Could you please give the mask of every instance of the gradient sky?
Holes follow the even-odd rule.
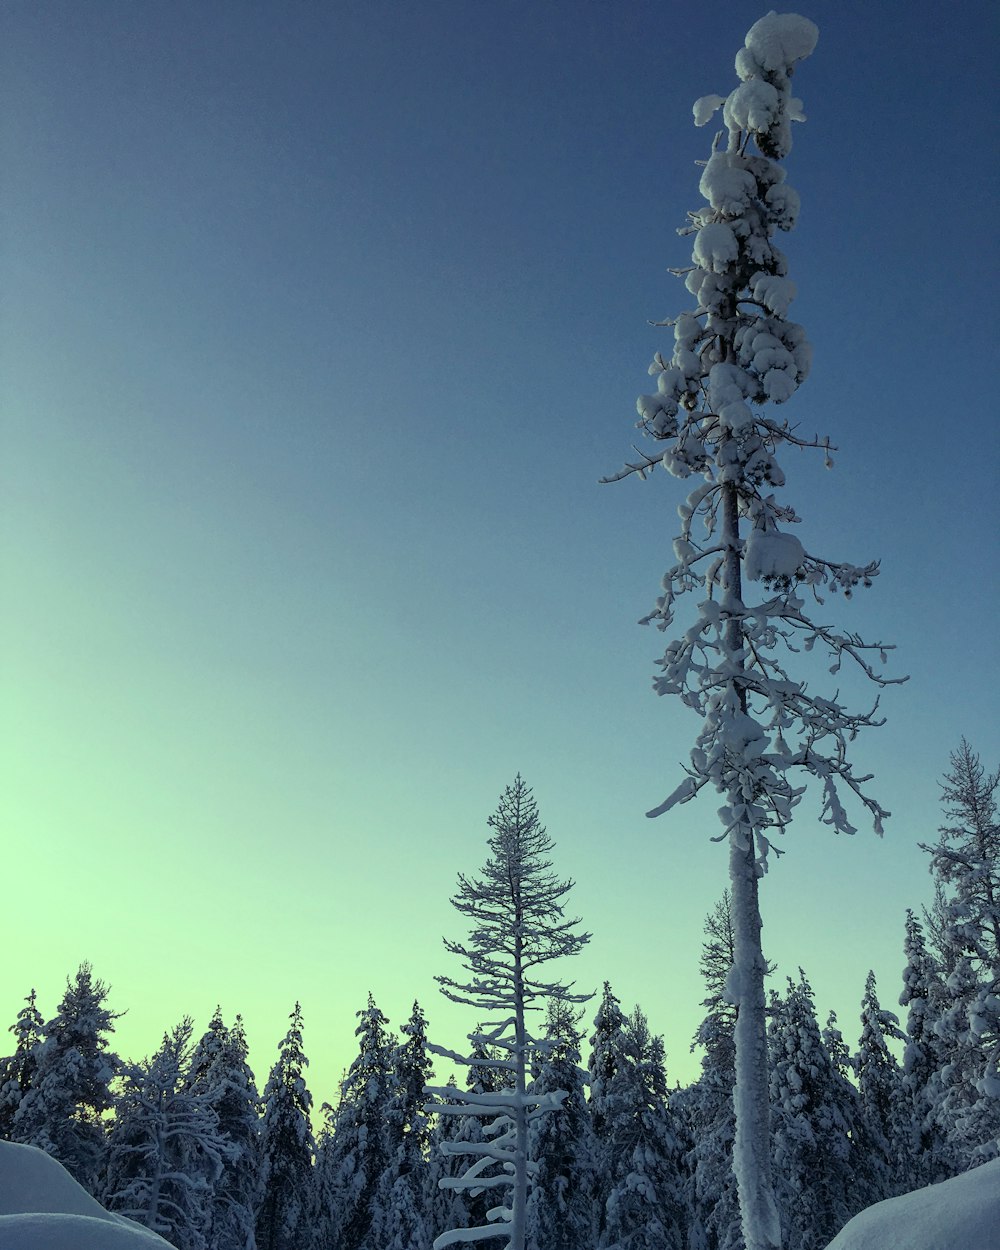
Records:
[[[2,815],[6,852],[0,928],[0,1025],[7,1027],[32,985],[47,1016],[82,958],[111,986],[122,1052],[139,1058],[183,1015],[244,1014],[260,1081],[299,998],[316,1100],[333,1099],[369,989],[396,1026],[419,996],[437,1040],[452,1046],[476,1021],[436,993],[434,973],[459,971],[440,940],[463,932],[449,901],[457,871],[479,868],[496,798],[519,769],[532,787],[593,943],[565,972],[588,989],[608,978],[627,1008],[638,1000],[666,1042],[670,1081],[694,1077],[702,920],[727,885],[712,799],[644,818],[677,783],[698,719],[649,689],[663,637],[634,623],[653,605],[685,487],[669,477],[597,486],[629,456],[635,399],[666,333],[647,324],[689,306],[667,267],[686,264],[690,245],[677,237],[713,135],[690,121],[694,98],[734,87],[733,55],[765,6],[586,2],[267,3],[250,0],[6,0],[2,26]],[[802,8],[820,27],[820,44],[795,81],[808,113],[786,166],[804,204],[799,227],[784,243],[816,365],[787,414],[841,447],[832,475],[806,452],[781,458],[808,546],[829,557],[884,561],[874,589],[828,611],[840,625],[899,645],[893,668],[912,680],[884,697],[887,726],[858,740],[855,759],[893,815],[884,837],[835,838],[809,794],[762,889],[765,949],[784,975],[801,965],[853,1044],[868,967],[890,1006],[898,996],[904,911],[931,898],[924,853],[939,824],[938,780],[963,733],[991,766],[997,762],[996,245],[996,5],[822,1]]]

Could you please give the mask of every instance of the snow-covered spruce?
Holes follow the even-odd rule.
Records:
[[[260,1203],[256,1218],[256,1245],[259,1250],[300,1250],[309,1227],[315,1146],[311,1124],[312,1097],[307,1087],[304,1074],[308,1061],[303,1051],[301,1006],[296,1001],[290,1020],[288,1032],[279,1045],[279,1053],[264,1090],[260,1146]]]
[[[486,1213],[487,1224],[444,1231],[434,1242],[434,1250],[506,1236],[506,1250],[525,1250],[529,1179],[538,1169],[529,1156],[529,1133],[537,1118],[560,1107],[568,1091],[533,1092],[528,1089],[530,1062],[546,1046],[528,1030],[527,1014],[551,1002],[571,1004],[587,1001],[592,995],[574,993],[571,984],[541,981],[534,969],[552,960],[578,953],[591,936],[577,931],[579,920],[564,917],[563,900],[574,883],[557,879],[548,856],[554,846],[540,822],[532,793],[519,774],[501,797],[497,810],[490,818],[489,856],[479,877],[459,876],[459,887],[451,902],[471,925],[467,942],[444,941],[447,950],[461,958],[468,980],[437,976],[442,992],[451,999],[489,1013],[479,1030],[469,1035],[475,1053],[466,1057],[431,1044],[429,1050],[468,1067],[487,1066],[509,1074],[513,1083],[482,1093],[446,1086],[426,1086],[427,1095],[443,1100],[427,1107],[439,1116],[483,1119],[482,1140],[440,1139],[441,1148],[445,1153],[473,1159],[461,1176],[441,1177],[440,1186],[474,1196],[485,1191],[496,1198]]]
[[[202,1232],[209,1222],[215,1188],[221,1177],[228,1147],[219,1130],[219,1116],[203,1086],[188,1087],[186,1078],[192,1055],[192,1021],[188,1017],[163,1037],[161,1046],[149,1062],[124,1067],[122,1091],[116,1104],[114,1125],[109,1138],[103,1200],[107,1208],[151,1229],[177,1247],[204,1247]]]
[[[650,369],[657,390],[638,399],[639,427],[660,444],[607,480],[646,475],[660,464],[675,477],[701,479],[680,508],[681,529],[674,543],[675,558],[653,612],[645,619],[663,630],[674,628],[680,599],[692,593],[700,596],[692,621],[668,643],[654,687],[659,694],[675,694],[700,717],[701,726],[683,783],[648,815],[657,816],[709,787],[721,794],[721,837],[729,841],[735,960],[726,992],[739,1011],[736,1028],[736,1137],[734,1160],[747,1250],[769,1250],[782,1242],[769,1168],[766,1050],[758,878],[766,868],[773,830],[784,831],[804,790],[791,779],[797,771],[820,781],[823,820],[839,832],[854,833],[841,797],[845,790],[861,801],[880,833],[886,813],[854,773],[847,748],[860,729],[881,723],[876,710],[851,711],[834,695],[822,697],[786,671],[784,652],[826,650],[834,674],[847,660],[880,687],[889,683],[876,666],[888,649],[826,624],[807,608],[807,597],[823,608],[823,590],[845,593],[871,584],[878,562],[859,566],[814,555],[787,529],[800,518],[774,494],[786,481],[776,455],[783,445],[821,448],[829,464],[829,440],[804,438],[763,408],[789,400],[809,372],[810,350],[803,329],[786,315],[796,291],[774,235],[794,227],[800,203],[779,162],[791,149],[791,122],[803,120],[802,104],[790,93],[793,69],[815,46],[819,32],[805,17],[770,13],[753,25],[735,61],[740,84],[728,97],[704,96],[694,107],[696,125],[706,125],[721,105],[724,123],[699,181],[705,205],[691,213],[683,233],[693,236],[692,264],[681,273],[695,306],[660,324],[673,327],[674,345],[669,357],[657,352]]]
[[[89,1193],[96,1194],[106,1141],[105,1114],[113,1105],[110,1084],[122,1062],[108,1044],[118,1014],[107,1008],[108,986],[94,977],[90,963],[84,962],[68,985],[55,1016],[42,1029],[43,1040],[31,1051],[33,1066],[29,1085],[14,1110],[10,1130],[11,1141],[38,1147],[59,1161]],[[35,1017],[27,1028],[37,1028]],[[13,1098],[12,1086],[5,1091]]]
[[[923,847],[931,856],[931,870],[937,886],[937,937],[946,978],[943,989],[944,1009],[934,1024],[947,1060],[934,1085],[935,1114],[962,1167],[1000,1155],[1000,823],[997,819],[996,794],[1000,781],[1000,770],[987,775],[978,756],[964,738],[950,757],[951,771],[944,775],[942,789],[947,823],[940,828],[938,844]]]

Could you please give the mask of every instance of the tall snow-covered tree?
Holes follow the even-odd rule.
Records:
[[[529,1155],[540,1165],[529,1194],[527,1217],[527,1250],[576,1250],[596,1244],[596,1145],[585,1090],[585,1074],[579,1066],[582,1035],[577,1029],[577,1016],[567,1003],[549,1003],[544,1046],[539,1053],[538,1069],[531,1086],[531,1093],[544,1095],[557,1091],[566,1091],[561,1107],[535,1121],[531,1127]]]
[[[691,1143],[687,1153],[688,1203],[690,1210],[690,1242],[693,1250],[743,1250],[742,1230],[733,1169],[735,1057],[736,1008],[726,1000],[726,986],[735,954],[730,895],[728,890],[705,919],[705,939],[699,964],[707,992],[702,1004],[708,1010],[696,1033],[691,1049],[704,1048],[700,1078],[680,1099]]]
[[[367,1007],[358,1012],[359,1053],[352,1062],[342,1086],[340,1102],[333,1119],[333,1132],[324,1166],[332,1180],[332,1200],[335,1204],[334,1225],[336,1232],[335,1244],[342,1250],[373,1250],[369,1238],[375,1213],[375,1200],[380,1182],[392,1159],[397,1138],[402,1138],[402,1124],[390,1121],[390,1109],[394,1091],[392,1057],[395,1040],[388,1030],[388,1021],[369,993]]]
[[[969,1161],[981,1162],[1000,1153],[1000,824],[997,819],[996,793],[1000,782],[1000,770],[987,775],[978,756],[964,738],[950,757],[951,771],[946,773],[941,786],[946,818],[937,845],[923,847],[931,854],[931,870],[936,881],[939,937],[948,954],[944,955],[949,974],[947,982],[953,1002],[943,1027],[950,1031],[964,1076],[974,1087],[967,1116],[953,1118],[955,1130],[970,1148]],[[961,1103],[961,1091],[952,1088],[950,1103]],[[956,1027],[964,1012],[964,1032]]]
[[[948,1164],[948,1151],[943,1131],[934,1114],[932,1088],[935,1076],[943,1065],[942,1044],[935,1027],[941,1013],[945,989],[940,967],[928,949],[922,927],[912,910],[907,910],[904,946],[906,961],[899,1005],[908,1008],[905,1027],[906,1038],[901,1077],[903,1095],[893,1111],[894,1138],[899,1144],[901,1185],[908,1190],[939,1182],[954,1174]]]
[[[14,1116],[32,1084],[38,1063],[37,1051],[43,1038],[44,1020],[36,1005],[36,992],[33,988],[25,1000],[25,1006],[20,1009],[14,1024],[9,1027],[15,1038],[14,1054],[0,1062],[0,1139],[11,1140]]]
[[[559,1106],[568,1091],[532,1094],[527,1089],[532,1055],[536,1042],[528,1026],[529,1012],[542,1010],[547,1002],[581,1003],[591,996],[573,992],[571,984],[542,980],[536,969],[553,960],[578,953],[591,936],[578,931],[579,920],[566,918],[562,904],[573,883],[556,878],[548,857],[554,846],[540,822],[533,794],[519,774],[501,797],[496,811],[490,816],[489,856],[478,878],[459,874],[458,890],[451,902],[471,926],[467,941],[444,941],[448,951],[459,957],[469,977],[459,980],[446,976],[436,977],[446,997],[492,1014],[479,1033],[469,1034],[474,1047],[479,1040],[498,1049],[504,1057],[489,1062],[512,1074],[513,1085],[481,1096],[452,1086],[427,1088],[428,1094],[445,1100],[433,1108],[438,1115],[467,1117],[472,1112],[486,1120],[486,1142],[442,1142],[444,1150],[473,1158],[464,1175],[442,1179],[443,1185],[465,1191],[488,1190],[498,1195],[485,1227],[453,1229],[435,1239],[435,1248],[507,1235],[507,1250],[525,1250],[529,1174],[538,1170],[529,1157],[529,1126],[538,1116]],[[433,1050],[469,1067],[479,1061],[432,1046]]]
[[[260,1163],[260,1099],[248,1060],[247,1045],[241,1018],[237,1017],[233,1028],[226,1027],[217,1008],[206,1032],[195,1047],[185,1084],[192,1093],[206,1100],[217,1116],[219,1134],[224,1146],[221,1171],[214,1184],[206,1230],[207,1250],[255,1250],[255,1213],[258,1202]]]
[[[896,1154],[892,1128],[892,1112],[900,1092],[899,1064],[887,1045],[889,1040],[905,1041],[895,1014],[880,1007],[874,973],[869,970],[861,1010],[862,1031],[854,1063],[863,1113],[877,1148],[884,1153],[887,1170],[891,1170]]]
[[[775,832],[784,831],[805,788],[792,782],[796,772],[817,779],[823,792],[822,820],[840,832],[853,832],[841,796],[850,792],[867,808],[879,833],[885,813],[853,770],[848,747],[860,729],[878,723],[876,707],[856,713],[786,671],[784,651],[825,650],[834,673],[846,662],[880,686],[888,682],[875,667],[886,648],[837,629],[807,607],[806,598],[869,585],[879,569],[876,562],[859,566],[813,555],[791,531],[797,513],[774,494],[786,481],[775,455],[782,446],[820,448],[829,462],[829,439],[805,439],[765,410],[790,399],[809,371],[810,351],[803,329],[786,315],[796,290],[774,236],[795,226],[800,201],[779,163],[791,149],[791,123],[803,118],[801,102],[791,95],[792,71],[815,48],[817,27],[799,15],[771,13],[753,24],[735,61],[740,83],[728,97],[705,96],[694,104],[695,124],[705,125],[722,105],[724,122],[699,181],[706,204],[692,213],[683,232],[693,236],[692,264],[682,272],[695,306],[660,324],[673,326],[674,345],[669,358],[657,353],[650,368],[657,392],[638,399],[639,428],[661,444],[606,481],[647,474],[661,464],[674,477],[701,479],[680,509],[682,523],[660,597],[647,619],[666,631],[675,625],[680,598],[692,592],[700,598],[692,620],[667,647],[653,688],[680,697],[702,720],[684,782],[648,815],[657,816],[708,787],[722,795],[720,839],[728,841],[735,956],[726,994],[738,1006],[735,1168],[748,1250],[772,1250],[782,1243],[769,1162],[764,972],[758,888]]]
[[[662,1038],[651,1034],[645,1015],[638,1006],[623,1022],[618,1036],[608,1038],[605,1054],[615,1059],[596,1099],[602,1110],[598,1149],[604,1172],[598,1245],[603,1250],[681,1250],[685,1243],[685,1216],[679,1170],[680,1146],[668,1105]]]
[[[856,1097],[845,1076],[839,1072],[823,1042],[814,1009],[812,988],[801,972],[798,984],[789,980],[785,998],[775,996],[770,1024],[772,1127],[777,1177],[777,1194],[782,1213],[786,1250],[821,1250],[862,1204],[854,1200],[858,1182],[858,1162],[851,1134],[856,1122]]]
[[[371,1241],[382,1250],[430,1250],[433,1237],[429,1170],[426,1160],[430,1139],[430,1118],[425,1109],[424,1089],[433,1074],[427,1039],[427,1021],[418,1002],[414,1002],[410,1018],[401,1028],[402,1039],[391,1048],[386,1126],[387,1162],[379,1178],[373,1204]]]
[[[207,1250],[206,1236],[215,1186],[222,1172],[227,1147],[219,1132],[218,1114],[203,1091],[188,1087],[186,1077],[191,1058],[192,1022],[188,1017],[166,1035],[154,1058],[143,1064],[126,1066],[109,1141],[103,1200],[107,1207],[152,1229],[181,1250]]]
[[[108,1045],[117,1015],[106,1006],[108,987],[94,976],[90,963],[82,963],[66,990],[55,1017],[44,1025],[44,1040],[37,1049],[37,1066],[30,1086],[16,1110],[11,1129],[11,1140],[39,1147],[57,1159],[91,1193],[95,1195],[105,1147],[104,1114],[113,1103],[109,1086],[121,1062]]]
[[[256,1214],[256,1239],[259,1250],[298,1250],[309,1242],[309,1214],[313,1206],[311,1187],[315,1146],[311,1124],[312,1097],[304,1078],[308,1060],[303,1051],[301,1006],[297,1001],[291,1014],[288,1032],[280,1044],[278,1058],[271,1070],[263,1095],[264,1108],[261,1126],[260,1160],[260,1204]]]

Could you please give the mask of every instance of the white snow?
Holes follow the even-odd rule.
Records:
[[[745,37],[745,48],[737,56],[736,69],[741,78],[749,78],[750,72],[771,71],[787,71],[797,61],[808,57],[815,49],[818,39],[818,29],[813,22],[796,14],[779,14],[773,11],[754,23]]]
[[[714,114],[726,101],[725,97],[713,94],[701,97],[693,104],[694,123],[696,127],[704,126],[709,122]]]
[[[878,1203],[854,1216],[829,1245],[828,1250],[1000,1250],[1000,1163],[998,1159],[944,1182]]]
[[[169,1244],[156,1234],[121,1216],[108,1212],[78,1184],[60,1164],[42,1151],[33,1147],[0,1141],[0,1250],[157,1250],[169,1250]]]
[[[765,531],[754,529],[748,534],[744,550],[744,575],[750,582],[770,577],[781,577],[792,578],[804,563],[805,555],[801,542],[793,535],[777,531]]]

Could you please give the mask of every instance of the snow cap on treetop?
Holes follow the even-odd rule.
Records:
[[[796,61],[804,59],[814,51],[818,40],[818,29],[813,22],[796,14],[779,14],[772,11],[752,25],[745,38],[745,47],[736,54],[736,71],[741,79],[746,80],[762,73],[789,72]]]

